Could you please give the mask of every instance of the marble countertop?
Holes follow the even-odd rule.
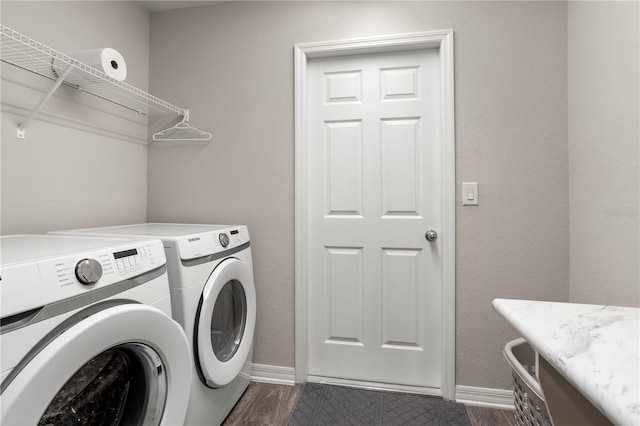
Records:
[[[493,306],[531,345],[541,355],[596,407],[616,425],[640,425],[640,308],[504,299],[494,299]]]

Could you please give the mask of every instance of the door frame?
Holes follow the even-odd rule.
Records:
[[[308,377],[308,311],[307,306],[308,288],[306,260],[306,245],[308,241],[307,208],[307,197],[304,190],[308,181],[305,147],[308,143],[308,129],[306,125],[308,114],[306,106],[308,98],[307,85],[307,66],[310,59],[345,56],[357,54],[398,52],[412,50],[439,49],[442,123],[441,124],[443,143],[442,155],[443,175],[443,189],[442,193],[443,219],[441,234],[448,237],[442,240],[443,277],[442,298],[443,327],[442,332],[442,396],[447,399],[455,400],[455,150],[453,29],[427,32],[314,43],[298,44],[294,46],[295,131],[295,320],[295,378],[297,383],[303,383]]]

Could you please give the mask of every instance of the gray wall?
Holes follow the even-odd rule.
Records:
[[[640,59],[639,2],[570,2],[568,6],[568,69],[569,117],[568,128],[570,200],[570,298],[571,302],[640,306],[640,254],[639,247],[640,231],[639,220],[640,197],[639,165],[640,126],[639,63]]]
[[[3,234],[46,232],[50,230],[146,221],[147,168],[146,121],[134,114],[68,87],[61,87],[27,129],[26,139],[18,141],[16,134],[17,126],[52,86],[52,81],[2,63],[1,230]],[[114,47],[126,58],[128,69],[128,82],[145,90],[148,86],[149,36],[150,14],[135,2],[31,2],[2,0],[2,24],[62,52],[102,47]]]
[[[213,131],[215,140],[206,147],[149,147],[148,220],[244,224],[250,227],[259,304],[254,359],[259,364],[294,366],[294,223],[293,44],[377,35],[446,29],[455,30],[455,76],[457,181],[480,182],[480,207],[457,207],[457,385],[510,389],[509,370],[501,354],[502,348],[516,333],[490,308],[493,297],[505,297],[566,301],[568,297],[568,196],[566,46],[566,2],[235,2],[151,15],[151,92],[191,108],[193,124]]]

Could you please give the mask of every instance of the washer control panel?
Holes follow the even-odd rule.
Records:
[[[144,245],[139,247],[113,253],[113,257],[115,261],[115,266],[116,270],[120,275],[137,272],[143,269],[152,263],[155,264],[152,246]]]
[[[193,259],[231,250],[250,242],[248,227],[240,225],[241,226],[231,226],[227,228],[180,237],[178,240],[180,255],[183,260]]]
[[[78,287],[93,288],[97,286],[108,285],[137,276],[166,264],[166,260],[162,243],[158,240],[149,240],[135,244],[124,244],[114,250],[107,250],[84,253],[74,256],[68,256],[52,260],[43,261],[39,263],[39,269],[47,282],[55,282],[61,287]]]
[[[4,248],[11,242],[10,252],[13,257],[27,259],[9,262],[7,256],[3,265],[1,278],[2,292],[0,303],[3,314],[22,312],[104,288],[127,280],[136,278],[148,272],[155,271],[167,264],[162,242],[158,239],[146,238],[142,239],[88,238],[81,237],[24,235],[9,237]],[[167,279],[166,271],[163,275],[150,274],[149,279]]]

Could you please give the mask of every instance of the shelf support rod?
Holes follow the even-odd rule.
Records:
[[[53,94],[60,86],[69,75],[73,69],[73,66],[69,66],[58,78],[53,86],[45,96],[41,100],[30,114],[19,126],[17,130],[17,138],[21,139],[25,139],[25,131],[26,127],[36,114],[41,110],[44,105],[50,98]]]

